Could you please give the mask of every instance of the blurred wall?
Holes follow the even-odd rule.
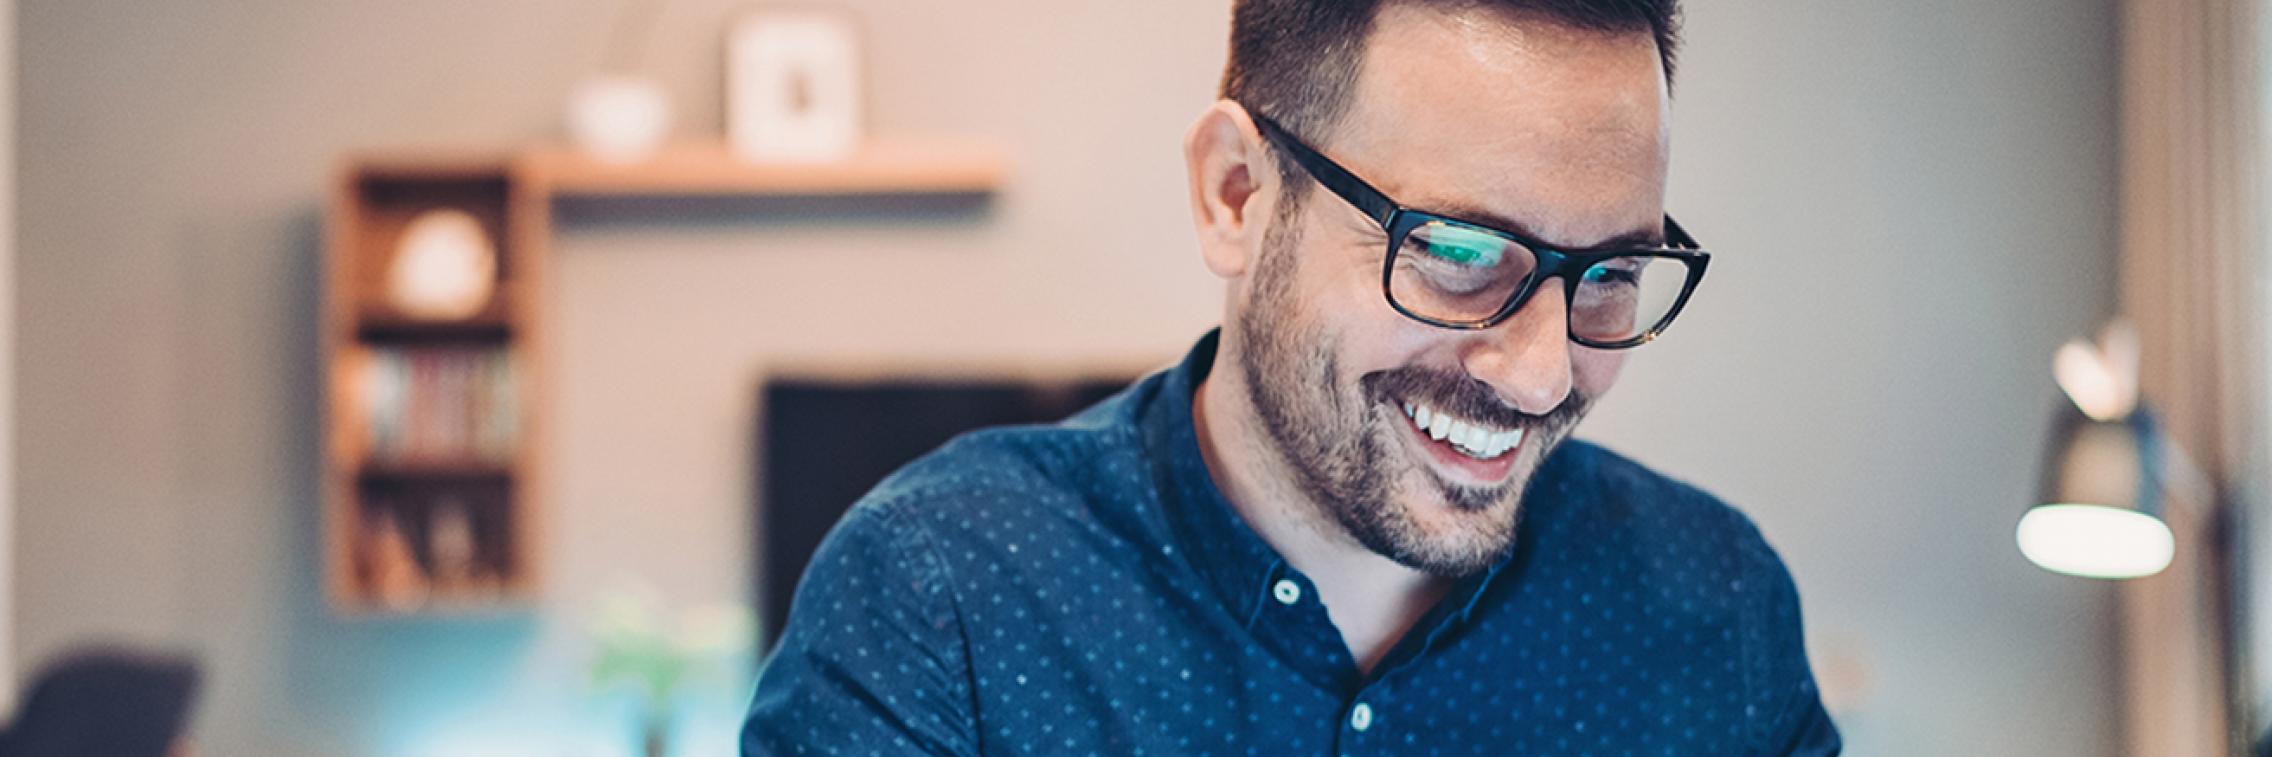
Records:
[[[14,300],[16,177],[15,169],[16,93],[16,0],[0,0],[0,681],[12,681],[15,675],[14,648],[14,465],[14,351],[15,337]],[[15,687],[0,683],[0,713],[13,709]]]
[[[1798,575],[1818,676],[1843,678],[1858,703],[1841,722],[1857,755],[2113,755],[2118,703],[2110,586],[2041,572],[2016,551],[2014,525],[2033,498],[2050,415],[2061,400],[2049,372],[2059,342],[2096,331],[2114,295],[2117,4],[2111,2],[1695,3],[1676,108],[1672,208],[1716,255],[1708,284],[1679,325],[1635,364],[1588,430],[1747,508]]]
[[[520,143],[557,134],[563,93],[597,68],[618,2],[163,2],[33,0],[23,5],[17,650],[28,661],[98,636],[197,650],[210,671],[199,727],[208,754],[609,754],[631,742],[618,705],[586,694],[582,632],[598,594],[640,578],[673,602],[738,601],[747,595],[754,385],[766,371],[812,363],[1154,363],[1170,360],[1218,313],[1220,291],[1199,265],[1188,230],[1177,142],[1208,98],[1220,64],[1227,3],[842,1],[864,15],[873,128],[990,137],[1014,148],[1015,178],[986,210],[878,204],[571,202],[555,249],[554,490],[544,549],[551,593],[534,613],[495,619],[342,621],[326,616],[315,571],[318,213],[329,169],[345,150],[374,146]],[[2030,492],[2051,395],[2047,356],[2062,338],[2094,327],[2112,291],[2114,15],[2111,0],[1752,2],[1696,3],[1679,91],[1672,207],[1718,254],[1709,286],[1672,337],[1642,353],[1588,432],[1748,508],[1799,575],[1819,659],[1844,671],[1848,736],[1856,754],[2110,755],[2111,632],[2105,588],[2034,571],[2013,549],[2010,530]],[[672,89],[684,134],[718,133],[722,25],[739,2],[680,0],[661,11],[639,68]],[[741,693],[730,690],[692,717],[689,750],[726,747]]]

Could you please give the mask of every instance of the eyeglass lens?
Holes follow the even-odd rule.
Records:
[[[1429,319],[1458,324],[1486,322],[1510,301],[1540,265],[1534,251],[1502,235],[1453,223],[1431,220],[1416,227],[1401,240],[1388,277],[1389,293],[1400,308]],[[1688,275],[1686,264],[1674,258],[1634,255],[1608,258],[1589,266],[1574,284],[1563,282],[1571,334],[1589,342],[1614,343],[1636,339],[1659,327],[1677,305]]]

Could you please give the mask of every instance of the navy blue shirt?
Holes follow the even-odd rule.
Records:
[[[1262,541],[1223,498],[1202,461],[1192,419],[1192,392],[1211,367],[1216,339],[1210,334],[1182,362],[1057,425],[990,429],[961,437],[889,477],[851,509],[818,550],[798,591],[779,647],[762,672],[741,738],[743,754],[1140,755],[1835,755],[1840,747],[1804,657],[1797,590],[1781,562],[1747,518],[1712,497],[1582,441],[1566,442],[1546,460],[1526,491],[1515,550],[1496,566],[1459,582],[1368,675],[1360,672],[1311,582]]]

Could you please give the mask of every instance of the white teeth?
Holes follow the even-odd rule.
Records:
[[[1520,428],[1499,433],[1492,446],[1496,451],[1494,455],[1502,453],[1520,444],[1524,434]]]
[[[1523,429],[1492,430],[1451,416],[1424,405],[1407,402],[1404,407],[1415,426],[1434,440],[1447,441],[1464,454],[1482,460],[1494,459],[1520,444],[1524,435]]]

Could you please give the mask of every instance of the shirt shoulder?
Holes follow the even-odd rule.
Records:
[[[1157,389],[1157,376],[1143,380],[1067,419],[1051,424],[992,427],[962,434],[889,475],[852,507],[852,516],[867,515],[922,527],[943,544],[986,542],[998,547],[1014,539],[1036,538],[1065,529],[1104,529],[1132,539],[1156,533],[1156,489],[1137,423],[1143,405]]]
[[[1573,441],[1560,450],[1541,484],[1555,487],[1552,505],[1563,514],[1540,540],[1571,560],[1566,569],[1614,576],[1636,589],[1641,612],[1695,639],[1720,639],[1733,654],[1723,661],[1743,686],[1751,741],[1782,744],[1805,713],[1821,710],[1806,656],[1797,585],[1783,561],[1750,518],[1718,497],[1593,444]],[[1825,719],[1822,729],[1836,740]]]
[[[1636,547],[1642,556],[1740,560],[1743,568],[1784,570],[1779,558],[1753,521],[1739,509],[1702,488],[1658,472],[1613,451],[1583,440],[1571,440],[1558,449],[1542,473],[1540,486],[1549,488],[1568,526]]]
[[[1525,508],[1538,505],[1540,522],[1533,536],[1537,567],[1555,575],[1583,582],[1586,576],[1630,592],[1636,608],[1672,628],[1719,636],[1740,636],[1747,653],[1760,653],[1762,645],[1782,647],[1791,639],[1757,637],[1795,634],[1799,615],[1795,584],[1785,564],[1749,517],[1716,496],[1595,445],[1572,440],[1557,452],[1538,482],[1547,491],[1534,493]]]

